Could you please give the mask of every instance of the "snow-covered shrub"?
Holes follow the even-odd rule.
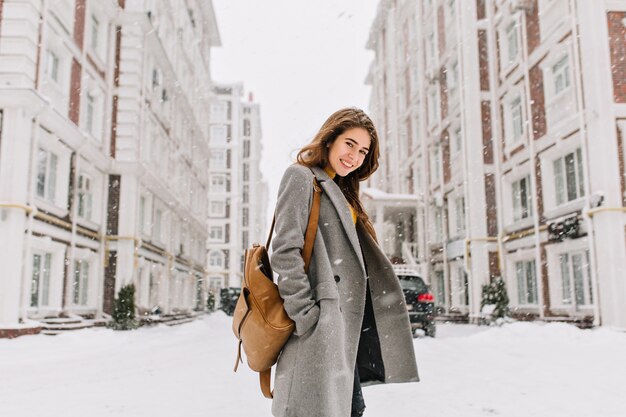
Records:
[[[212,292],[208,292],[207,297],[207,309],[209,313],[213,312],[215,309],[215,296]]]
[[[501,322],[504,318],[509,316],[509,300],[504,281],[500,276],[488,284],[482,286],[481,307],[481,312],[488,323]]]
[[[116,330],[126,330],[135,329],[140,326],[135,317],[135,288],[132,283],[121,288],[114,303],[113,320],[110,327]]]

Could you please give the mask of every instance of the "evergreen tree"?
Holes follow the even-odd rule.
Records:
[[[509,300],[504,281],[500,276],[488,284],[482,286],[481,308],[481,312],[486,305],[490,305],[494,306],[491,315],[491,321],[504,318],[509,316]]]
[[[111,327],[117,330],[126,330],[138,328],[140,326],[135,317],[135,288],[132,283],[121,288],[114,303],[114,309],[112,317],[113,321],[110,326]]]
[[[209,313],[212,313],[215,309],[215,295],[212,293],[214,292],[208,292],[207,297],[207,309]]]

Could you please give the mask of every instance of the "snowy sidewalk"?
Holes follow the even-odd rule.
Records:
[[[116,416],[143,417],[261,417],[270,416],[270,402],[260,395],[257,375],[242,366],[236,375],[233,371],[236,345],[230,329],[230,318],[220,312],[192,323],[174,327],[162,326],[118,333],[107,329],[88,329],[54,337],[28,336],[12,340],[0,340],[0,416],[29,417],[44,415],[55,417],[93,417]],[[626,334],[605,329],[583,330],[564,324],[516,323],[497,328],[456,325],[440,325],[437,339],[421,338],[414,341],[422,382],[415,384],[381,385],[364,388],[367,417],[411,416],[452,417],[503,416],[508,417],[626,417]]]

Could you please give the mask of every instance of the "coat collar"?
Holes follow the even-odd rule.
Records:
[[[321,186],[324,192],[333,204],[337,212],[346,234],[356,254],[364,273],[366,273],[362,252],[359,240],[349,207],[349,204],[338,186],[328,175],[322,168],[316,167],[312,167],[311,169]]]

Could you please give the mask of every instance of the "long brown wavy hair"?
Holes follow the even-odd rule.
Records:
[[[364,226],[371,236],[376,240],[375,230],[359,198],[359,183],[372,175],[378,169],[379,149],[379,139],[374,125],[372,121],[363,110],[356,108],[343,108],[332,114],[324,123],[312,141],[297,153],[297,163],[309,167],[316,167],[325,168],[329,163],[328,156],[329,146],[345,131],[354,128],[363,128],[368,132],[371,140],[368,152],[365,157],[363,164],[345,177],[335,176],[335,180],[347,200],[357,214],[357,221],[361,221]]]

